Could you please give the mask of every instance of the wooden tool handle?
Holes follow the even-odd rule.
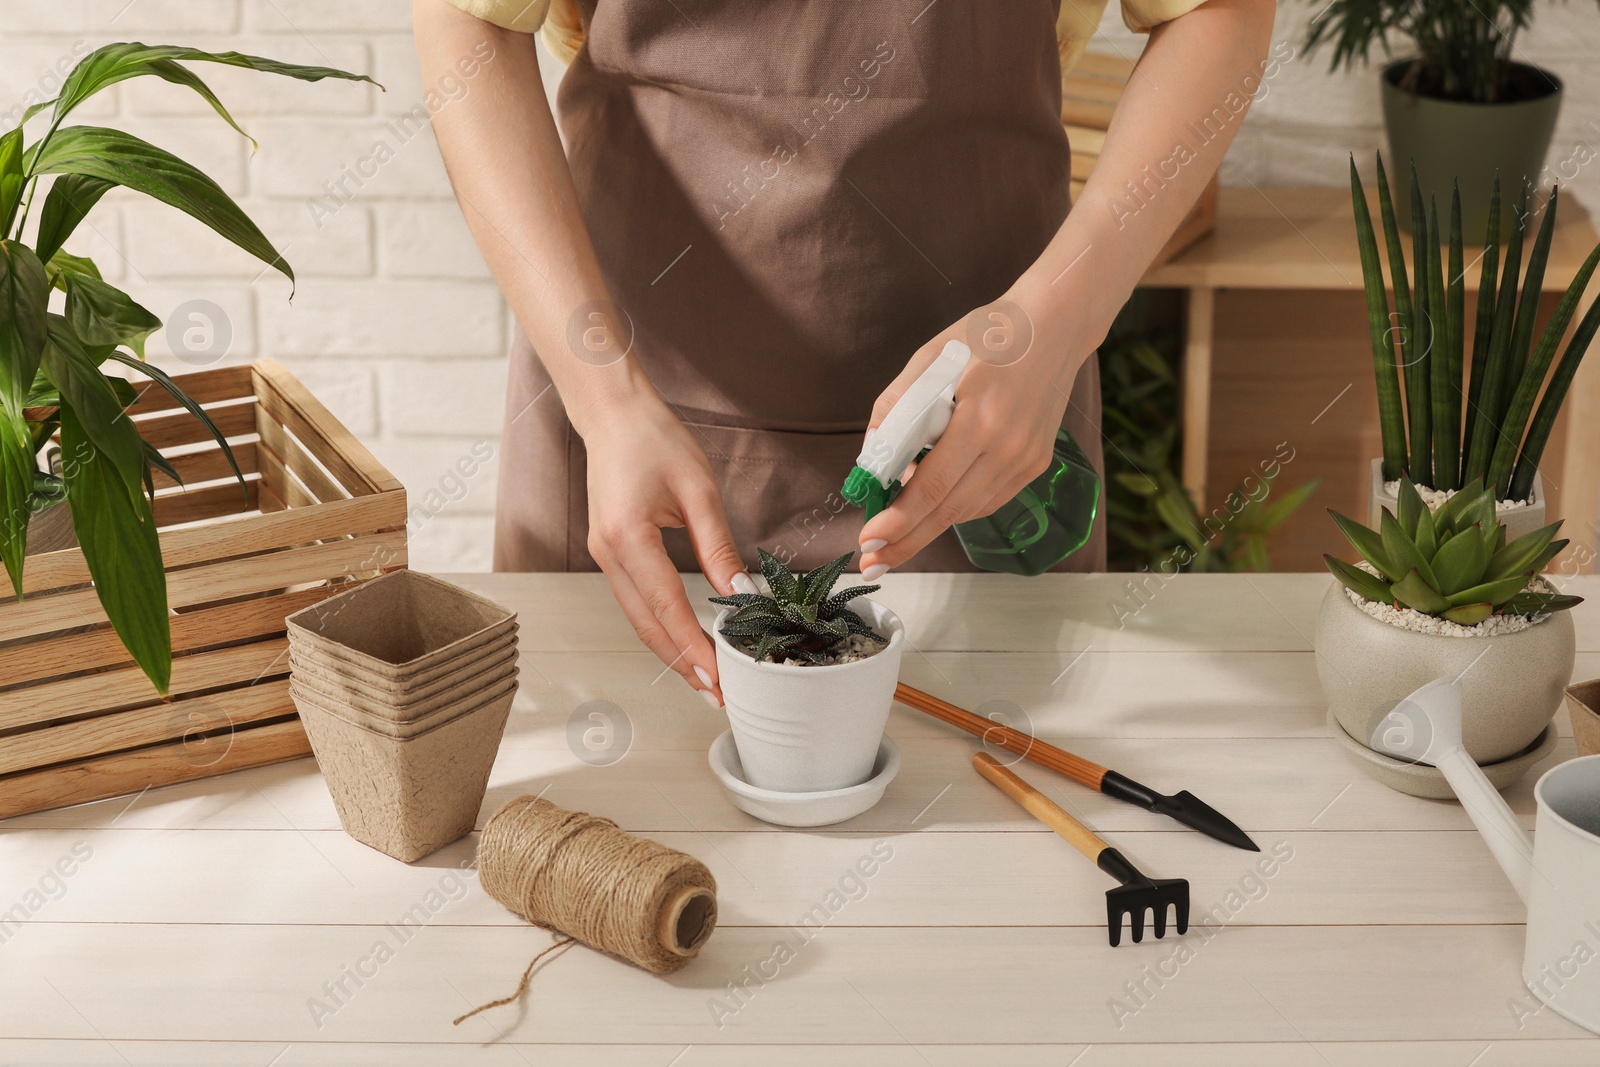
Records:
[[[1093,789],[1100,790],[1106,768],[1019,731],[984,718],[900,682],[896,688],[895,697],[899,702],[979,737],[983,740],[1064,775]]]
[[[973,755],[973,765],[978,772],[1002,790],[1022,807],[1070,843],[1092,862],[1098,862],[1101,852],[1110,847],[1092,831],[1035,788],[1001,764],[990,753],[980,752]]]

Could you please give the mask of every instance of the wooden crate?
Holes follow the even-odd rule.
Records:
[[[1062,117],[1072,149],[1071,193],[1075,203],[1103,148],[1113,112],[1135,67],[1133,61],[1117,56],[1086,52],[1064,79]],[[1213,176],[1198,200],[1153,262],[1151,269],[1165,263],[1215,229],[1217,208],[1217,178]]]
[[[168,458],[186,486],[156,473],[156,513],[167,576],[174,656],[170,700],[163,701],[121,646],[96,598],[82,553],[76,548],[30,555],[25,565],[23,600],[0,598],[0,817],[93,800],[309,755],[311,751],[289,695],[285,616],[359,582],[407,565],[405,489],[301,384],[273,360],[182,375],[176,379],[222,429],[248,482],[243,495],[221,450],[201,424],[159,387],[151,387],[129,410],[142,435]]]

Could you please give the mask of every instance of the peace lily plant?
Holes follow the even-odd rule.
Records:
[[[0,556],[16,596],[21,600],[30,517],[64,500],[100,602],[123,645],[160,693],[168,693],[172,658],[164,569],[155,521],[153,469],[181,483],[176,472],[124,414],[139,390],[106,367],[131,368],[165,390],[210,430],[244,486],[227,441],[197,403],[163,372],[144,362],[144,343],[162,320],[104,279],[93,262],[64,248],[76,228],[104,194],[116,186],[135,190],[192,216],[294,282],[291,267],[245,213],[212,179],[171,153],[123,131],[91,125],[65,125],[63,121],[94,94],[132,77],[153,76],[194,91],[242,136],[244,131],[187,62],[217,63],[315,82],[327,78],[370,82],[371,78],[331,68],[295,65],[238,53],[212,53],[184,47],[117,43],[90,52],[68,75],[57,98],[28,108],[19,126],[0,135]],[[62,452],[59,475],[41,466],[38,457],[57,434]],[[24,140],[27,121],[47,110],[49,124],[35,141]]]

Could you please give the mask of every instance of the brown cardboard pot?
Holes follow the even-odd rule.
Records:
[[[299,641],[290,640],[290,668],[296,670],[314,670],[324,677],[337,681],[339,689],[394,703],[396,707],[418,701],[424,701],[483,669],[483,665],[517,655],[517,626],[489,643],[435,667],[402,677],[390,677],[323,654]]]
[[[1564,690],[1565,700],[1573,728],[1574,737],[1579,757],[1600,754],[1600,711],[1596,711],[1600,703],[1600,678],[1567,686]]]
[[[303,677],[291,677],[290,695],[314,702],[321,709],[382,736],[404,739],[414,737],[503,696],[508,692],[515,693],[517,686],[517,672],[514,666],[492,685],[472,689],[455,695],[452,699],[441,702],[424,716],[413,720],[395,720],[369,710],[369,706],[328,694],[308,684]]]
[[[516,669],[518,662],[514,645],[508,643],[492,655],[477,658],[431,683],[413,689],[398,685],[376,686],[356,678],[350,670],[302,655],[298,650],[290,649],[291,674],[305,685],[334,699],[349,700],[391,720],[399,722],[412,721],[427,714],[444,701],[488,688]]]
[[[412,862],[467,834],[474,827],[514,695],[514,688],[502,697],[409,739],[387,738],[332,715],[300,696],[296,704],[345,831],[358,840],[403,862]]]
[[[287,623],[291,648],[303,647],[323,657],[347,663],[385,677],[410,680],[421,672],[453,662],[514,630],[516,614],[495,603],[452,584],[412,570],[401,570],[379,577],[351,591],[327,599],[288,616]]]

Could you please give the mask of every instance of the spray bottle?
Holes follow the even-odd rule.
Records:
[[[956,524],[953,528],[969,560],[981,569],[1031,576],[1050,569],[1088,541],[1099,502],[1100,478],[1068,431],[1058,430],[1051,465],[1016,496],[987,517]],[[955,407],[954,390],[972,355],[968,345],[952,339],[893,407],[880,426],[867,434],[864,446],[841,491],[845,499],[864,508],[868,520],[889,504],[901,489],[901,478],[909,465],[929,450],[947,428]]]

